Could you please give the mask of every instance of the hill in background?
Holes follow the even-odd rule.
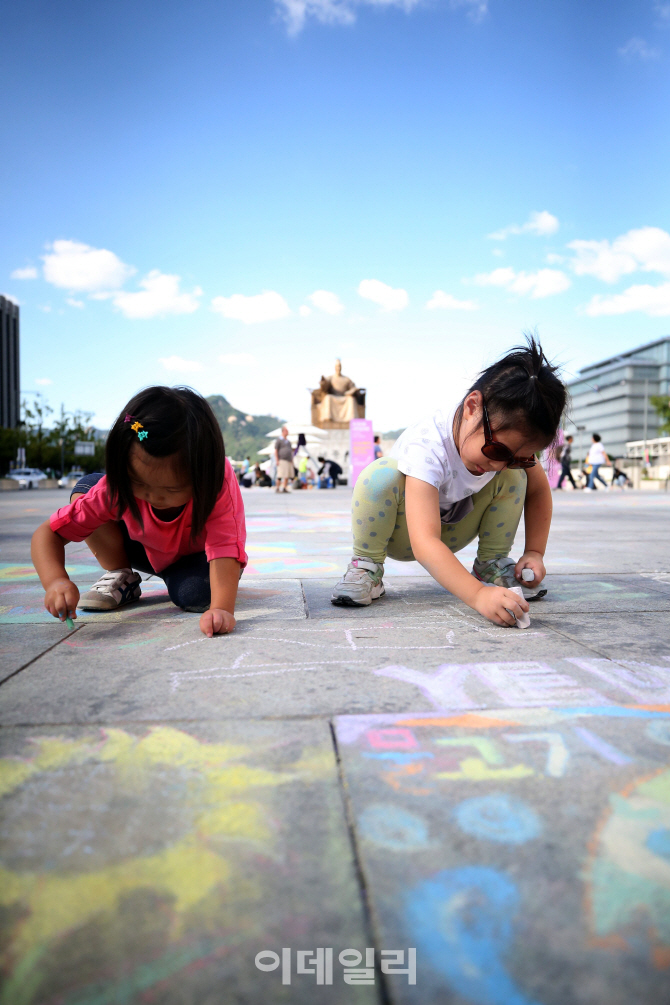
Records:
[[[272,415],[253,416],[235,408],[221,395],[213,395],[207,398],[221,428],[227,456],[234,460],[241,460],[247,456],[253,461],[258,459],[265,460],[265,457],[259,458],[257,452],[270,444],[266,434],[279,426],[282,420]]]

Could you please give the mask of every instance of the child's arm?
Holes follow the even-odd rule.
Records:
[[[523,568],[531,568],[536,578],[526,585],[539,584],[544,578],[546,571],[543,560],[546,549],[551,522],[553,505],[551,489],[545,471],[539,463],[527,470],[527,487],[524,507],[525,549],[515,568],[515,576],[520,579]]]
[[[499,625],[512,626],[516,621],[509,611],[513,611],[517,617],[529,610],[528,603],[506,588],[485,586],[469,573],[441,539],[441,527],[438,490],[427,483],[407,475],[405,494],[407,524],[413,553],[415,557],[438,583],[481,614]]]
[[[76,619],[76,608],[80,596],[78,588],[69,578],[65,569],[65,541],[51,529],[49,521],[45,521],[33,534],[31,545],[31,558],[45,591],[44,605],[51,614],[63,621],[68,617]]]
[[[200,617],[200,627],[202,632],[209,637],[218,633],[225,634],[231,632],[236,624],[234,616],[234,611],[240,574],[240,564],[235,558],[219,558],[211,560],[209,564],[211,592],[211,607]]]

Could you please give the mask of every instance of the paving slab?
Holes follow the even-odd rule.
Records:
[[[455,611],[438,616],[367,621],[242,622],[234,634],[206,639],[194,623],[177,625],[154,621],[141,624],[88,625],[0,687],[0,722],[6,724],[111,722],[240,717],[286,717],[360,713],[384,713],[543,704],[589,705],[632,700],[619,679],[628,672],[616,660],[603,664],[601,653],[538,621],[528,630],[498,628],[469,613]],[[662,678],[653,700],[670,693],[670,669],[655,670]]]
[[[564,612],[590,613],[595,612],[642,611],[670,611],[670,583],[656,577],[637,575],[549,574],[545,580],[548,592],[545,598],[531,604],[531,618]],[[467,613],[470,609],[442,587],[431,577],[406,577],[396,576],[385,580],[386,595],[368,606],[355,609],[356,618],[373,619],[398,616],[399,611],[415,614],[457,609]],[[305,579],[303,586],[310,618],[351,618],[352,608],[335,607],[330,600],[337,578]]]
[[[390,1000],[398,1005],[503,1005],[624,1005],[670,1001],[670,706],[663,712],[626,709],[506,709],[447,716],[394,716],[381,725],[360,717],[337,718],[336,733],[365,881],[381,947],[403,951],[406,969],[409,948],[416,949],[416,985],[400,973],[387,977]]]
[[[564,615],[546,618],[544,622],[562,635],[585,645],[598,654],[625,664],[642,660],[647,664],[659,663],[670,666],[670,615],[666,612],[655,613],[580,615]]]
[[[341,797],[331,735],[327,723],[238,723],[158,724],[151,728],[5,730],[0,737],[2,809],[0,829],[0,900],[4,909],[4,940],[8,961],[3,1001],[28,1005],[130,1002],[298,1002],[369,1003],[378,1001],[374,987],[352,988],[344,983],[338,957],[344,949],[369,945]],[[320,946],[334,951],[333,984],[315,989],[316,973],[296,974],[298,950],[311,957]],[[256,954],[269,950],[281,958],[284,946],[292,949],[290,987],[282,983],[282,969],[262,972],[255,967]]]
[[[304,600],[299,580],[273,578],[271,583],[262,578],[245,575],[239,589],[236,616],[239,620],[262,617],[275,617],[287,620],[306,618]],[[44,591],[32,565],[8,563],[0,566],[0,625],[15,624],[50,624],[54,620],[44,607]],[[108,623],[142,619],[192,620],[196,616],[180,610],[170,600],[163,580],[157,577],[143,579],[141,600],[115,611],[107,612],[77,611],[77,621],[81,623],[92,622]],[[101,571],[98,565],[88,564],[70,564],[66,566],[69,575],[83,593],[99,578]]]
[[[69,633],[69,629],[53,620],[53,624],[27,627],[16,625],[6,625],[0,626],[0,683],[11,676],[38,657],[63,641]]]

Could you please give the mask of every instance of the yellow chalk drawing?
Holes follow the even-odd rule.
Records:
[[[511,767],[502,767],[504,759],[495,741],[487,737],[468,736],[460,738],[439,738],[434,741],[441,746],[464,747],[474,747],[481,756],[477,757],[467,757],[459,762],[459,770],[452,772],[436,772],[434,777],[439,779],[477,781],[490,780],[513,780],[528,777],[534,774],[534,770],[522,764],[518,764]]]
[[[240,761],[253,752],[248,745],[203,742],[176,728],[160,726],[139,738],[120,729],[106,730],[99,739],[41,738],[35,741],[36,754],[28,759],[8,758],[0,760],[0,795],[8,796],[32,777],[65,767],[108,764],[113,766],[118,791],[124,794],[151,792],[152,772],[157,768],[189,772],[197,792],[192,798],[193,820],[188,832],[155,854],[131,856],[93,871],[20,871],[0,867],[0,905],[9,906],[20,902],[29,911],[17,928],[9,950],[9,958],[24,959],[64,932],[81,925],[100,912],[115,909],[121,897],[136,889],[151,887],[172,897],[175,916],[173,939],[181,937],[181,918],[210,892],[231,879],[231,864],[221,853],[222,841],[240,840],[266,846],[271,835],[261,804],[245,800],[249,790],[284,784],[297,776],[251,767]],[[302,759],[299,769],[302,774],[310,772],[309,760]],[[314,764],[316,777],[323,772],[323,764]]]

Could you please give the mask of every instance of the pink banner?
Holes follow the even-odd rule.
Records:
[[[351,486],[355,485],[360,472],[374,460],[374,437],[372,421],[367,419],[351,419],[350,424],[350,451],[351,473]]]
[[[556,488],[561,473],[562,467],[560,461],[556,459],[556,454],[559,453],[565,441],[563,429],[559,428],[553,443],[543,452],[542,463],[547,475],[551,489]]]

